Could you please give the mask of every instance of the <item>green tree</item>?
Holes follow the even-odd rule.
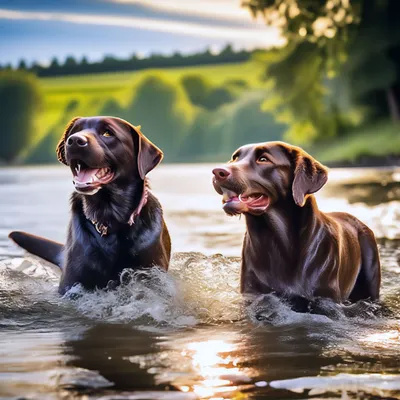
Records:
[[[25,60],[21,59],[19,63],[17,68],[20,70],[25,70],[27,69],[27,65]]]
[[[183,76],[181,80],[182,85],[186,92],[189,98],[192,103],[199,106],[204,107],[206,106],[206,100],[208,96],[212,89],[212,85],[210,81],[200,74],[189,74]]]
[[[171,161],[175,158],[192,122],[195,115],[195,110],[187,97],[185,92],[181,86],[168,80],[160,74],[144,77],[140,83],[133,89],[134,94],[133,98],[127,110],[127,119],[135,124],[142,126],[143,132],[161,148],[164,152],[166,159]]]
[[[0,71],[0,119],[2,122],[2,145],[0,148],[0,158],[9,162],[13,160],[27,143],[30,137],[34,133],[35,123],[35,117],[41,106],[43,98],[39,86],[38,80],[34,75],[21,71]]]
[[[272,82],[275,95],[265,102],[264,108],[273,111],[278,121],[288,123],[290,127],[287,133],[288,138],[304,143],[340,133],[345,120],[351,124],[360,123],[367,118],[372,118],[391,114],[394,119],[400,118],[400,78],[400,37],[398,27],[398,22],[400,15],[400,3],[396,0],[369,1],[365,0],[249,0],[242,3],[255,15],[261,14],[265,17],[266,23],[279,29],[287,44],[281,49],[277,49],[258,59],[266,64],[265,78]]]
[[[58,60],[57,57],[53,57],[50,63],[49,69],[50,68],[59,68],[60,65]]]
[[[233,102],[237,97],[234,89],[228,86],[220,86],[222,87],[217,87],[210,91],[204,101],[206,109],[213,110],[218,108],[225,104]]]
[[[75,67],[77,64],[77,62],[73,56],[67,56],[67,57],[64,63],[64,66],[69,68],[71,67]]]

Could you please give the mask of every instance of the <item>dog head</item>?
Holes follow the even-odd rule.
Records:
[[[146,175],[160,163],[163,157],[163,153],[141,133],[140,128],[132,125],[123,119],[112,117],[93,117],[87,118],[75,117],[68,125],[56,149],[58,160],[71,168],[75,190],[81,194],[92,195],[98,192],[101,188],[118,180],[130,181],[136,178],[144,180]]]
[[[230,215],[245,213],[260,215],[266,212],[270,207],[289,196],[297,206],[303,207],[306,201],[307,196],[318,191],[328,181],[327,169],[301,148],[281,142],[267,142],[243,146],[235,151],[231,160],[227,164],[213,170],[213,184],[216,191],[223,196],[223,207],[225,212]]]

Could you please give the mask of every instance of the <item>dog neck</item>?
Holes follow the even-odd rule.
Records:
[[[292,267],[296,262],[303,247],[308,241],[319,221],[318,215],[320,214],[314,195],[309,195],[304,206],[300,207],[295,204],[292,198],[288,198],[281,203],[276,204],[264,214],[260,216],[246,215],[247,234],[252,247],[256,253],[260,253],[260,258],[267,253],[271,254],[278,253],[274,259],[281,259],[286,263]]]
[[[83,210],[84,214],[96,227],[99,226],[113,229],[122,224],[127,224],[132,225],[140,213],[147,202],[148,187],[147,180],[144,181],[132,182],[122,185],[110,184],[103,188],[97,193],[91,196],[85,195],[80,195],[82,200]],[[107,229],[104,230],[106,235]]]

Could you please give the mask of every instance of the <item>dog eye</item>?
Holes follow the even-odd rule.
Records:
[[[234,155],[234,157],[233,155],[230,161],[231,162],[233,162],[237,161],[238,157],[238,155]]]
[[[108,132],[110,131],[106,131],[101,135],[104,137],[109,137],[113,136],[112,133]]]
[[[265,163],[269,162],[269,159],[265,156],[264,155],[260,156],[257,160],[257,162],[261,163]]]

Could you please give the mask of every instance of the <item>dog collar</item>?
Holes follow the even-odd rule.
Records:
[[[146,204],[148,199],[148,191],[146,186],[145,184],[142,196],[138,206],[132,213],[128,221],[128,225],[132,226],[135,222],[136,217],[140,214],[143,208]],[[108,235],[109,231],[109,227],[97,221],[90,219],[89,220],[93,225],[96,231],[99,233],[101,237]]]

